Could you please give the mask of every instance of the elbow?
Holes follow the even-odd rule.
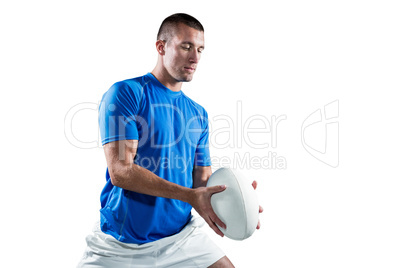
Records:
[[[108,170],[109,172],[110,180],[112,184],[113,185],[118,187],[123,188],[122,186],[123,186],[122,182],[122,178],[117,169],[113,168],[109,168]]]

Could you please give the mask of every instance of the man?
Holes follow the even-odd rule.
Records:
[[[156,45],[158,56],[157,64],[153,71],[143,76],[115,83],[104,95],[100,107],[99,120],[101,136],[107,163],[106,184],[101,194],[101,221],[96,226],[93,234],[87,237],[88,247],[78,267],[234,267],[228,258],[200,229],[200,218],[196,219],[190,214],[193,207],[216,233],[223,236],[217,225],[225,229],[225,225],[214,213],[210,204],[211,195],[224,190],[226,186],[205,187],[211,172],[208,142],[208,123],[206,110],[186,96],[181,90],[182,83],[191,81],[204,48],[204,29],[200,22],[187,14],[178,13],[166,18],[159,29]]]

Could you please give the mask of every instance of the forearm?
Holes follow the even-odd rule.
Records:
[[[131,164],[126,166],[117,167],[116,170],[108,171],[113,174],[112,176],[112,183],[117,186],[124,189],[144,194],[166,198],[177,199],[191,204],[193,197],[193,189],[192,189],[173,183],[161,178],[150,171],[142,167],[135,164]]]
[[[193,173],[193,188],[204,187],[206,187],[207,183],[209,178],[212,174],[211,166],[194,166]]]

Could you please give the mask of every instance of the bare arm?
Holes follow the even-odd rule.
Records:
[[[176,199],[189,203],[207,222],[216,233],[223,236],[223,233],[216,227],[215,222],[225,229],[225,225],[217,217],[213,211],[210,202],[210,198],[213,194],[224,190],[225,188],[220,186],[208,187],[198,187],[201,186],[205,186],[211,172],[210,169],[201,169],[195,168],[193,174],[194,181],[197,187],[192,189],[173,183],[159,177],[150,171],[133,163],[133,160],[137,152],[138,140],[122,140],[104,144],[104,150],[108,168],[112,184],[118,187],[128,190],[140,193],[167,198]]]
[[[207,182],[209,178],[212,174],[211,166],[195,166],[193,170],[193,188],[204,187],[206,187]]]
[[[146,169],[133,163],[133,160],[137,152],[138,140],[122,140],[104,144],[104,150],[112,184],[121,188],[139,193],[168,198],[177,199],[189,203],[193,194],[193,190],[176,184],[163,179]]]

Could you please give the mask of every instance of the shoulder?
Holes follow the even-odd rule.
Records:
[[[140,101],[144,93],[144,89],[149,82],[146,76],[141,76],[132,78],[116,82],[110,87],[108,91],[104,94],[103,99],[116,99],[119,101]]]
[[[114,92],[115,93],[131,93],[135,94],[142,93],[144,89],[144,88],[149,82],[146,77],[147,76],[141,76],[139,77],[133,78],[120,81],[113,84],[109,90]]]
[[[201,105],[193,100],[189,97],[183,93],[182,92],[183,97],[192,108],[197,111],[199,115],[204,117],[208,118],[208,114],[205,108]]]

